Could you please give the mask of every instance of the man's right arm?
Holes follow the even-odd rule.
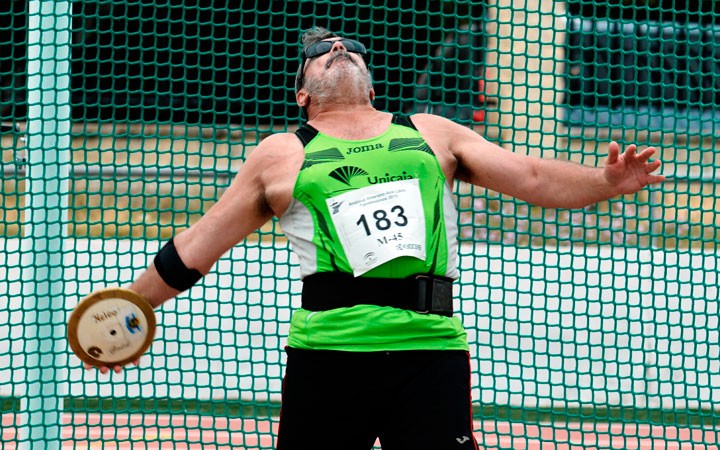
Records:
[[[203,275],[207,274],[218,259],[226,252],[276,215],[281,214],[290,202],[294,181],[304,155],[300,141],[289,132],[270,136],[262,141],[248,157],[230,186],[212,208],[196,223],[172,238],[177,255],[187,269],[195,269]],[[146,297],[154,308],[182,292],[168,285],[161,276],[153,262],[128,288]],[[111,370],[120,373],[122,366],[98,368],[104,375]],[[85,364],[86,370],[93,367]],[[178,267],[169,263],[167,267]],[[138,359],[133,364],[140,364]]]
[[[199,271],[202,275],[206,275],[221,256],[272,218],[273,212],[266,199],[266,187],[267,179],[263,172],[268,169],[268,161],[278,140],[271,136],[261,143],[247,159],[229,187],[215,204],[194,224],[186,230],[174,236],[173,240],[177,255],[187,268]],[[128,288],[146,297],[153,307],[157,307],[167,300],[182,292],[168,285],[162,278],[153,262]]]

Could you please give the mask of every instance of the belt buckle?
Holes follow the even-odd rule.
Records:
[[[417,284],[416,312],[423,314],[436,314],[451,317],[453,314],[452,280],[420,274],[415,276]]]

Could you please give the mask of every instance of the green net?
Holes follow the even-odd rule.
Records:
[[[470,335],[475,433],[481,448],[705,448],[717,445],[720,420],[720,331],[718,297],[720,78],[720,8],[716,2],[502,0],[495,2],[449,1],[284,1],[256,2],[149,0],[64,2],[12,0],[0,3],[0,118],[2,122],[2,190],[0,196],[0,367],[1,448],[272,448],[277,428],[285,343],[291,311],[299,305],[298,266],[275,220],[224,256],[201,284],[158,309],[159,335],[140,366],[109,377],[83,370],[64,339],[67,317],[81,296],[102,287],[124,285],[141,273],[166,238],[194,223],[223,192],[247,155],[268,134],[294,130],[300,120],[293,89],[301,31],[317,24],[364,41],[370,50],[378,108],[396,112],[431,112],[451,118],[515,152],[601,165],[609,140],[658,146],[667,183],[579,210],[545,210],[484,189],[458,184],[461,274],[456,307]],[[338,395],[338,408],[352,408]]]

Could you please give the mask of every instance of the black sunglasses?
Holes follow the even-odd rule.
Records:
[[[336,42],[340,42],[348,52],[355,53],[365,56],[367,53],[366,47],[362,43],[355,40],[342,38],[342,39],[330,41],[320,41],[311,45],[304,50],[302,55],[304,61],[308,59],[320,56],[329,52]]]
[[[296,79],[296,91],[299,91],[302,87],[304,83],[304,69],[307,60],[313,58],[323,55],[331,51],[332,47],[336,42],[340,42],[348,52],[355,53],[361,55],[365,61],[366,64],[368,64],[366,47],[360,42],[355,40],[342,38],[331,41],[319,41],[309,46],[301,52],[301,62]]]

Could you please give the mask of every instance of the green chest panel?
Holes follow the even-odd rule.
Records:
[[[428,256],[425,261],[410,257],[401,257],[373,269],[366,275],[380,277],[401,277],[416,273],[431,273],[444,274],[446,266],[446,249],[443,207],[443,198],[446,180],[435,155],[415,129],[393,123],[384,134],[371,139],[356,141],[339,140],[318,132],[305,148],[306,156],[294,189],[294,197],[305,205],[311,213],[315,227],[313,242],[317,249],[317,271],[336,271],[353,272],[332,222],[327,200],[344,193],[370,186],[405,180],[418,180],[423,208],[425,212],[425,225]]]

